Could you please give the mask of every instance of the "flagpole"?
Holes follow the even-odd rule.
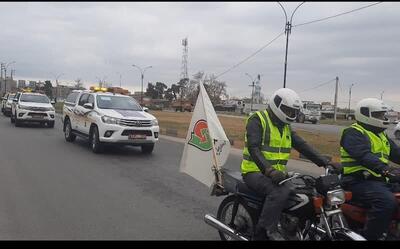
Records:
[[[214,145],[214,140],[213,138],[212,148],[213,160],[214,164],[212,170],[213,170],[215,174],[216,182],[217,186],[223,188],[222,179],[222,175],[219,167],[218,166]],[[200,83],[204,89],[205,90],[203,82],[199,81],[199,85]],[[203,100],[203,109],[205,109],[205,104]],[[206,117],[207,116],[207,112],[205,112]],[[207,120],[208,122],[208,118],[206,118]],[[201,92],[201,89],[200,90]],[[209,135],[210,137],[210,134]]]

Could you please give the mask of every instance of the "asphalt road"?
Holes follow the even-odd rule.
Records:
[[[217,208],[223,197],[213,197],[209,195],[209,189],[186,174],[179,173],[179,163],[184,146],[179,139],[160,139],[152,155],[148,156],[142,155],[139,148],[127,147],[111,147],[103,154],[98,155],[91,152],[85,141],[78,138],[74,143],[69,143],[64,140],[61,123],[57,118],[55,129],[43,128],[33,124],[18,128],[11,125],[9,118],[0,115],[0,240],[65,240],[219,240],[217,232],[202,221],[205,213],[216,214]],[[300,161],[290,161],[289,170],[295,164],[300,173],[312,168],[314,174],[320,174],[322,170]],[[234,150],[227,161],[227,167],[239,170],[241,150]]]

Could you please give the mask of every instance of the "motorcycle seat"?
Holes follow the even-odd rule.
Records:
[[[223,169],[223,182],[224,188],[228,191],[232,193],[243,195],[249,197],[258,201],[262,201],[265,197],[262,195],[260,195],[254,191],[249,188],[243,180],[241,173],[237,171],[233,171],[228,169]]]

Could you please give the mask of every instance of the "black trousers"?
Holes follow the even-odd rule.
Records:
[[[352,200],[363,204],[368,208],[367,215],[367,220],[363,234],[367,240],[376,240],[382,237],[383,233],[387,232],[393,215],[396,210],[398,205],[393,193],[392,185],[381,181],[357,179],[349,177],[345,177],[348,182],[344,187],[344,189],[351,191],[353,196]],[[351,181],[347,180],[351,179]]]
[[[263,228],[268,231],[272,231],[276,230],[277,223],[279,222],[280,216],[283,209],[287,204],[291,190],[287,186],[283,185],[279,186],[273,183],[271,179],[263,174],[259,172],[252,172],[243,175],[243,179],[249,188],[261,195],[266,195],[261,214],[258,221],[257,228]]]

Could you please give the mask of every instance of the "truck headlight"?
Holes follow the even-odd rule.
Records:
[[[343,204],[345,201],[345,193],[342,189],[338,189],[336,190],[328,191],[327,194],[327,202],[330,206]]]
[[[156,119],[154,119],[151,121],[152,125],[153,126],[158,126],[158,120]]]
[[[18,104],[18,109],[31,110],[31,107]]]
[[[120,119],[107,116],[102,116],[101,118],[104,123],[109,124],[119,124]]]

